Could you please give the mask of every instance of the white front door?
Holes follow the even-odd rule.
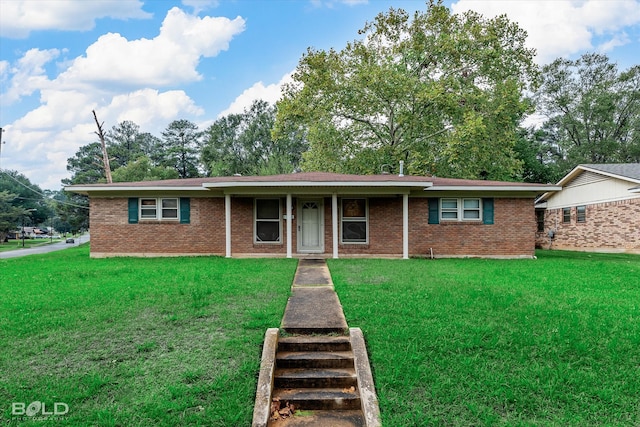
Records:
[[[320,253],[324,252],[324,231],[323,222],[324,212],[322,199],[299,199],[298,206],[298,252],[313,253]]]

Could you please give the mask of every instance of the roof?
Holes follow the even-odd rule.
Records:
[[[584,172],[590,172],[626,181],[633,183],[640,184],[640,163],[620,163],[616,164],[582,164],[577,166],[560,180],[557,185],[562,187],[568,184],[573,180]],[[561,188],[557,190],[552,190],[542,195],[536,202],[541,202],[546,200],[557,191],[561,191]],[[633,193],[638,192],[636,187],[628,190]]]
[[[513,182],[457,179],[422,176],[381,174],[377,175],[357,175],[320,172],[304,172],[300,173],[261,176],[244,176],[210,177],[153,181],[128,182],[75,185],[66,186],[65,190],[78,193],[117,191],[206,191],[214,189],[249,188],[316,187],[396,188],[417,189],[432,191],[445,190],[479,190],[540,192],[549,191],[557,187],[548,185]]]
[[[595,172],[603,172],[601,173],[624,179],[634,180],[640,183],[640,163],[622,163],[618,164],[588,164],[578,165],[585,170],[591,170]]]

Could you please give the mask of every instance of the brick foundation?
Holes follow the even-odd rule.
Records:
[[[586,222],[578,223],[576,219],[576,207],[571,207],[571,222],[563,223],[563,214],[562,209],[553,209],[545,211],[545,232],[536,233],[536,246],[546,249],[575,250],[580,251],[640,253],[640,198],[586,205]],[[555,230],[554,239],[550,242],[548,235],[549,230]]]

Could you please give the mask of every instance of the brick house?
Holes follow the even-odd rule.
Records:
[[[536,243],[538,247],[580,251],[640,253],[640,163],[629,164],[585,164],[577,166],[557,184],[562,190],[554,190],[546,193],[539,198],[536,203],[537,228]]]
[[[90,199],[91,257],[133,256],[219,255],[229,257],[261,256],[300,257],[310,255],[324,257],[390,257],[407,258],[411,256],[462,257],[470,256],[515,258],[534,256],[535,228],[534,200],[538,194],[559,188],[547,185],[382,174],[366,176],[312,172],[270,176],[239,176],[66,186],[67,191],[88,195]]]

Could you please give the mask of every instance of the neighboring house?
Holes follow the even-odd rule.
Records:
[[[533,257],[535,247],[535,228],[534,199],[539,194],[560,188],[547,185],[382,174],[367,176],[309,172],[270,176],[237,176],[66,186],[67,191],[88,195],[90,199],[91,257],[133,256],[220,255],[230,257],[263,256],[297,257],[310,255],[324,257],[396,257],[423,256],[446,257]]]
[[[546,193],[537,200],[536,211],[538,226],[536,242],[539,247],[583,251],[640,253],[640,163],[632,164],[589,164],[579,165],[563,178],[557,185],[562,187],[561,191],[554,190]]]

